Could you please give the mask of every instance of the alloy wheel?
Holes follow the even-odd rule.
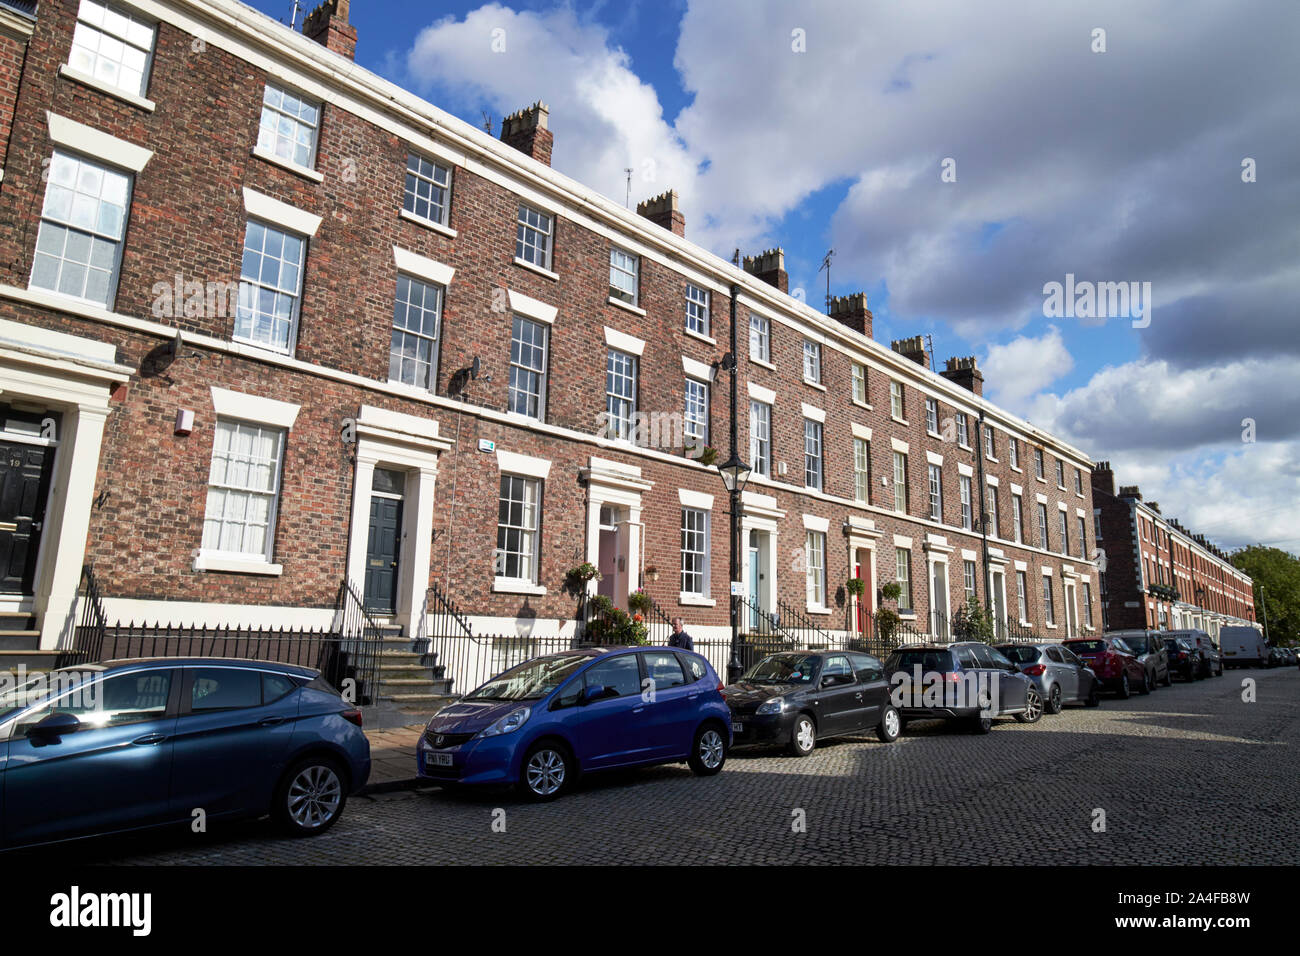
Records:
[[[701,735],[699,743],[699,757],[701,762],[707,769],[712,770],[720,766],[724,758],[725,746],[719,732],[713,729],[708,729]]]
[[[901,732],[901,721],[897,710],[890,709],[885,715],[884,722],[887,735],[892,738],[898,736]]]
[[[318,763],[305,768],[295,777],[288,790],[287,800],[289,813],[294,822],[305,830],[315,830],[329,823],[338,812],[342,801],[342,785],[337,773],[330,767]]]
[[[555,750],[547,748],[539,750],[531,756],[526,767],[525,775],[528,788],[536,795],[545,797],[554,795],[563,786],[566,775],[566,766],[563,756]]]

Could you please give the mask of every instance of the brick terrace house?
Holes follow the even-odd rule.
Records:
[[[1092,473],[1098,544],[1106,559],[1101,577],[1103,618],[1106,629],[1145,628],[1169,629],[1198,628],[1216,637],[1222,624],[1259,626],[1255,619],[1252,579],[1230,562],[1224,552],[1201,535],[1190,532],[1175,519],[1163,517],[1158,502],[1144,500],[1138,486],[1117,486],[1109,461],[1097,462]]]
[[[4,468],[1,613],[29,616],[47,650],[67,643],[82,562],[93,562],[112,618],[200,623],[327,623],[340,580],[353,580],[372,609],[415,633],[431,582],[443,586],[481,632],[559,634],[574,629],[575,599],[563,591],[567,570],[587,560],[604,571],[597,588],[621,605],[640,584],[667,613],[683,613],[696,637],[728,635],[729,511],[717,465],[699,461],[699,448],[729,456],[730,374],[720,363],[737,326],[739,451],[755,468],[742,499],[741,581],[755,608],[787,606],[835,631],[864,627],[884,582],[901,581],[903,616],[932,631],[971,594],[990,595],[999,621],[1025,621],[1053,639],[1100,629],[1089,456],[985,400],[975,360],[958,357],[933,370],[921,339],[876,343],[865,294],[836,298],[828,317],[791,296],[779,248],[730,264],[685,239],[685,216],[671,190],[630,211],[551,169],[548,111],[540,102],[504,120],[499,140],[355,65],[346,0],[317,8],[298,33],[233,0],[46,0],[37,14],[11,3],[0,25],[0,163],[0,468]],[[861,603],[844,594],[851,576],[868,582]],[[646,439],[645,418],[670,426]]]

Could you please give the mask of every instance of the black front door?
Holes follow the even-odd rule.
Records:
[[[402,499],[374,496],[371,500],[365,586],[365,605],[370,610],[387,613],[395,611],[401,531]]]
[[[0,441],[0,593],[32,594],[36,563],[41,532],[44,521],[54,454],[53,448],[10,441]]]

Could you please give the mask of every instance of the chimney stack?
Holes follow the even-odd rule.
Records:
[[[939,374],[949,380],[971,391],[976,395],[982,396],[984,378],[977,366],[977,362],[974,356],[952,357],[946,360],[945,367]]]
[[[918,335],[905,339],[891,341],[891,349],[927,369],[930,369],[929,356],[925,349],[922,335]]]
[[[742,265],[744,270],[759,279],[777,288],[783,293],[788,293],[788,275],[785,269],[784,260],[784,253],[782,247],[777,247],[765,251],[756,256],[744,256]]]
[[[357,40],[357,30],[348,22],[349,6],[350,0],[326,0],[309,13],[303,23],[303,34],[350,60],[354,60]]]
[[[1119,491],[1119,497],[1124,498],[1132,498],[1138,501],[1142,501],[1142,496],[1137,485],[1131,486],[1120,486]]]
[[[669,190],[661,194],[638,203],[636,210],[638,214],[681,237],[685,237],[685,221],[679,207],[679,198],[676,190]]]
[[[872,315],[867,306],[867,296],[863,291],[841,297],[836,295],[830,299],[830,317],[844,325],[870,338],[872,334]]]
[[[1111,497],[1115,497],[1115,488],[1113,471],[1109,460],[1104,460],[1094,464],[1091,474],[1091,485],[1095,488],[1100,490]]]
[[[500,140],[546,165],[550,166],[553,141],[553,134],[547,128],[549,109],[543,102],[539,101],[531,106],[520,110],[502,119]]]

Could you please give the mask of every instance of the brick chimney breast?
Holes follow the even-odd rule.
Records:
[[[977,395],[982,396],[984,378],[977,366],[977,362],[974,356],[952,357],[946,360],[945,367],[939,374]]]
[[[544,103],[540,101],[509,115],[502,120],[500,140],[546,165],[550,166],[553,143],[553,134],[548,128],[549,107]]]
[[[661,194],[638,203],[636,210],[638,214],[681,237],[685,237],[685,221],[679,207],[679,198],[676,190],[668,190]]]
[[[1115,489],[1114,476],[1111,464],[1108,460],[1096,462],[1091,473],[1091,485],[1096,488],[1113,497],[1115,496]]]
[[[930,368],[929,357],[925,349],[922,335],[891,341],[891,349],[896,352],[928,369]]]
[[[830,316],[842,324],[870,338],[872,334],[872,314],[868,308],[866,292],[858,292],[845,296],[833,296],[830,303]]]
[[[778,247],[764,251],[756,256],[744,256],[742,263],[743,269],[757,278],[777,288],[784,293],[788,293],[788,275],[785,269],[783,248]]]
[[[357,40],[357,30],[348,22],[349,6],[350,0],[325,0],[309,13],[303,23],[303,34],[350,60],[355,59],[355,51]]]

